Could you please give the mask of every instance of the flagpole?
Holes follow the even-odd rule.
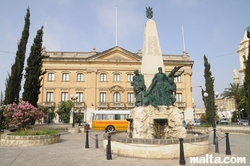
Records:
[[[117,45],[117,3],[116,5],[116,47]]]
[[[183,47],[184,51],[186,51],[185,46],[184,31],[183,25],[182,27],[182,31],[183,43]]]

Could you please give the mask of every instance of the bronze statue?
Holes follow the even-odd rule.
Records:
[[[162,72],[162,68],[160,66],[158,69],[159,72],[155,74],[152,80],[152,82],[148,89],[145,93],[145,97],[146,97],[150,94],[152,94],[156,99],[154,104],[151,103],[151,105],[167,105],[169,103],[167,95],[166,90],[165,90],[167,86],[167,81],[168,79],[166,74]]]
[[[133,77],[133,81],[131,82],[131,86],[133,86],[133,88],[136,100],[135,105],[135,106],[139,107],[137,106],[143,106],[144,91],[146,90],[146,86],[144,82],[144,76],[141,74],[138,73],[140,72],[136,69],[134,72],[135,75]]]
[[[177,66],[167,75],[162,72],[162,68],[160,66],[158,69],[158,73],[155,74],[152,80],[151,84],[147,90],[146,91],[146,87],[144,83],[144,79],[143,75],[139,74],[139,71],[137,70],[134,71],[135,74],[131,83],[131,84],[134,88],[134,92],[136,99],[135,107],[136,106],[143,106],[151,105],[158,109],[159,109],[158,106],[162,105],[169,106],[174,105],[174,104],[176,100],[175,96],[176,94],[176,83],[174,82],[174,78],[179,76],[183,74],[184,70],[178,74],[175,73],[184,66]]]
[[[150,19],[153,17],[153,13],[152,9],[154,8],[149,7],[147,8],[146,6],[146,11],[147,9],[146,14],[147,18]]]

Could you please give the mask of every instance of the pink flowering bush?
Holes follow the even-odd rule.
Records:
[[[24,129],[28,127],[32,122],[33,121],[42,119],[46,115],[41,111],[40,111],[30,103],[24,101],[20,101],[18,104],[12,103],[14,104],[8,104],[3,113],[3,114],[5,118],[5,123],[9,125],[10,126],[17,126],[18,128],[22,128]]]

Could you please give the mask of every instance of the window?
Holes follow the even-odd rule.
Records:
[[[68,92],[62,92],[61,95],[61,101],[67,101],[68,99]]]
[[[69,81],[69,74],[67,73],[63,73],[62,76],[62,80],[65,81]]]
[[[120,102],[120,93],[116,92],[115,91],[113,98],[114,96],[113,101],[116,102]]]
[[[134,101],[134,94],[132,93],[128,93],[128,103],[133,103]]]
[[[54,79],[54,73],[48,73],[48,79],[49,81],[53,81]]]
[[[177,76],[179,77],[176,77],[176,82],[181,82],[181,76]]]
[[[46,97],[46,101],[49,102],[53,102],[53,92],[47,92]]]
[[[182,102],[182,94],[181,93],[177,93],[176,96],[176,101],[178,102]]]
[[[133,80],[133,74],[127,74],[127,81],[132,82]]]
[[[83,93],[81,92],[77,92],[76,94],[78,97],[76,101],[77,102],[83,102]]]
[[[101,75],[100,73],[100,81],[106,81],[106,74],[102,73]]]
[[[120,74],[114,74],[114,81],[120,81]]]
[[[101,92],[100,95],[100,102],[106,102],[106,93],[105,92]]]
[[[77,74],[77,81],[84,81],[84,75],[82,73],[78,73],[80,74]]]

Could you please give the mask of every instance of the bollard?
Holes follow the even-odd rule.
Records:
[[[96,134],[95,137],[96,137],[95,141],[95,145],[97,145],[94,147],[99,148],[98,145],[98,134]]]
[[[86,137],[85,148],[89,148],[89,143],[88,134],[88,130],[86,130]]]
[[[183,138],[181,138],[179,139],[180,143],[180,157],[179,164],[181,165],[185,165],[186,163],[185,162],[184,155],[183,142]]]
[[[111,147],[111,137],[112,136],[108,135],[108,143],[106,149],[107,156],[107,160],[112,160]]]
[[[226,135],[226,155],[231,155],[230,145],[229,140],[229,133],[225,133]]]
[[[214,132],[213,135],[214,135],[213,138],[213,143],[215,146],[215,142],[216,132],[216,128],[214,128],[213,131]]]
[[[72,126],[74,129],[75,125],[75,114],[73,110],[72,115],[73,113],[73,119]]]
[[[219,146],[218,143],[219,145],[218,141],[218,137],[216,135],[215,142],[215,153],[219,153]]]

